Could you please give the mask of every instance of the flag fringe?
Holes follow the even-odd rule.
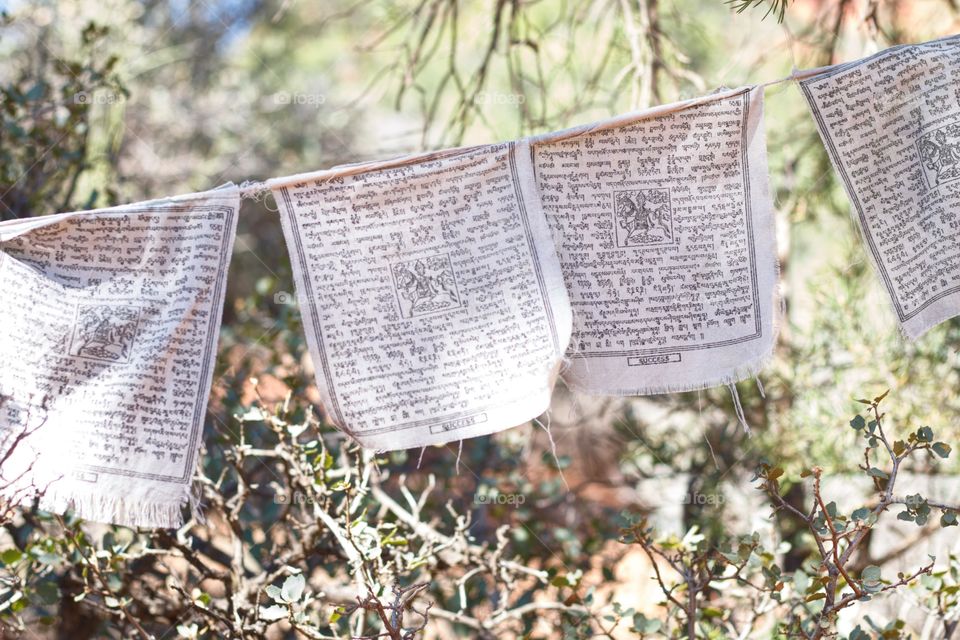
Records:
[[[203,520],[198,504],[189,487],[185,487],[182,496],[160,501],[107,493],[100,489],[94,491],[81,487],[66,487],[48,487],[39,497],[34,493],[26,494],[19,491],[16,496],[5,496],[26,507],[35,503],[42,510],[63,514],[70,511],[81,519],[96,522],[107,523],[134,528],[180,528],[184,523],[184,508],[188,507],[193,516],[199,521]]]

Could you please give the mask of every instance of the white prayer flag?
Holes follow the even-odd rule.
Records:
[[[54,215],[0,224],[0,298],[7,303],[0,312],[0,484],[8,499],[27,502],[39,497],[40,507],[60,513],[71,507],[82,518],[132,526],[172,527],[181,525],[181,509],[191,498],[191,479],[195,468],[210,388],[227,275],[237,223],[239,190],[232,184],[213,191],[98,210]]]
[[[535,170],[545,213],[554,236],[574,315],[574,334],[569,355],[573,363],[563,376],[576,388],[594,394],[641,395],[693,390],[736,381],[757,374],[773,353],[776,332],[777,266],[773,214],[768,185],[761,88],[740,88],[539,137],[533,140]]]
[[[859,61],[828,68],[821,75],[809,70],[800,84],[833,165],[851,201],[854,214],[873,265],[889,295],[904,335],[914,340],[940,322],[960,314],[960,254],[956,235],[960,224],[960,70],[960,35],[922,44],[894,47]]]
[[[545,412],[570,334],[570,313],[558,263],[534,185],[529,148],[522,142],[463,149],[344,167],[269,183],[280,209],[296,282],[297,296],[322,398],[332,421],[368,449],[391,450],[437,444],[491,433],[526,422]]]

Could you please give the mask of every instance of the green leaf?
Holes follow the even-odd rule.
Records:
[[[927,574],[923,574],[920,578],[920,582],[925,589],[930,590],[935,590],[939,587],[941,580],[935,576]]]
[[[24,96],[28,101],[36,101],[44,95],[45,89],[45,85],[42,81],[38,82],[29,90],[27,92]]]
[[[898,520],[908,521],[912,522],[914,520],[914,516],[907,510],[900,512],[897,516]]]
[[[932,442],[934,436],[933,431],[929,426],[924,426],[917,431],[917,435],[918,439],[922,442]]]
[[[280,596],[283,601],[292,603],[298,602],[303,594],[305,583],[305,577],[301,574],[297,574],[289,577],[285,580],[282,587]]]
[[[48,565],[52,565],[59,564],[61,560],[61,557],[55,553],[47,551],[39,551],[34,553],[35,550],[32,550],[37,559],[41,564]]]
[[[857,509],[851,514],[851,518],[856,521],[862,521],[866,520],[870,513],[870,509],[866,507],[862,507]]]
[[[40,598],[42,602],[49,605],[58,602],[60,599],[60,592],[56,583],[51,581],[45,581],[37,584],[34,590]]]
[[[265,588],[266,594],[271,598],[278,601],[281,600],[281,589],[274,585],[270,585]]]
[[[4,564],[8,566],[16,563],[21,559],[23,554],[18,549],[12,548],[4,551],[0,555],[0,559]]]
[[[860,430],[864,428],[866,424],[865,419],[860,415],[856,415],[850,422],[850,426],[856,430]]]
[[[870,640],[871,636],[867,633],[863,631],[859,624],[851,632],[849,636],[849,640]]]
[[[885,472],[877,468],[871,467],[867,472],[870,476],[883,479],[888,479],[889,475]]]
[[[950,510],[948,510],[943,512],[940,519],[940,523],[942,527],[954,526],[958,526],[958,521],[957,512]]]
[[[738,554],[730,552],[721,552],[721,554],[729,563],[734,565],[738,564],[741,560]]]
[[[950,445],[946,443],[942,442],[936,442],[931,447],[934,452],[942,458],[947,459],[952,449]]]
[[[878,583],[881,579],[881,567],[874,565],[869,565],[863,569],[861,573],[861,581],[872,583]]]
[[[286,618],[288,614],[288,611],[286,607],[279,605],[273,605],[268,607],[260,607],[259,614],[260,619],[268,622],[272,622]]]
[[[656,633],[661,627],[661,621],[657,619],[652,619],[648,618],[642,614],[636,613],[633,617],[633,622],[634,630],[640,633]]]

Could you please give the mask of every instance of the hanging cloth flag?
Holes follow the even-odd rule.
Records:
[[[868,253],[889,295],[903,334],[914,340],[940,322],[960,314],[960,252],[956,238],[960,223],[960,74],[960,35],[922,44],[895,47],[859,61],[802,73],[808,77],[799,83],[815,119],[827,152],[850,200]]]
[[[191,500],[191,477],[194,472],[210,388],[227,274],[237,223],[240,191],[232,184],[213,191],[105,209],[10,221],[0,225],[0,325],[0,489],[6,498],[25,503],[38,499],[41,508],[60,513],[71,508],[82,518],[131,526],[174,527],[182,524],[181,508]]]
[[[548,409],[552,389],[570,336],[570,312],[553,245],[536,193],[528,146],[521,142],[446,151],[376,163],[356,164],[268,183],[279,206],[296,282],[297,297],[322,399],[331,420],[365,447],[387,451],[436,444],[492,433],[531,420]]]
[[[776,327],[774,319],[778,270],[772,206],[768,189],[761,88],[741,88],[538,137],[533,140],[535,172],[547,220],[553,232],[573,311],[574,329],[567,379],[574,388],[594,394],[641,395],[693,390],[730,383],[758,373],[774,351]]]

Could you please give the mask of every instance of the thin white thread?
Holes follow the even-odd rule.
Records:
[[[459,442],[458,450],[455,469],[456,475],[459,475],[460,471],[460,462],[462,454],[463,446],[463,441],[462,438]]]
[[[289,175],[272,178],[267,181],[243,181],[239,188],[240,198],[263,202],[269,211],[278,212],[265,203],[271,194],[271,183],[276,187],[311,180],[329,180],[339,175],[350,175],[367,169],[372,170],[400,165],[417,160],[441,157],[450,153],[467,150],[476,147],[460,147],[462,148],[408,154],[384,161],[360,162],[319,171]],[[757,87],[765,88],[791,81],[799,80],[828,72],[835,67],[850,63],[841,64],[802,71],[794,70],[788,76],[756,85],[747,85],[743,88]],[[725,91],[722,87],[709,94],[671,105],[658,105],[649,109],[651,118],[672,111],[688,108],[715,97],[716,93]],[[597,123],[582,126],[566,131],[552,132],[533,137],[532,140],[542,142],[557,136],[569,138],[588,134],[607,127],[611,123],[605,122],[601,126]],[[643,113],[629,114],[622,114],[614,119],[643,116]]]
[[[241,200],[246,199],[262,203],[268,211],[275,213],[279,211],[278,207],[274,208],[269,205],[269,200],[272,194],[271,190],[268,186],[267,182],[261,181],[244,181],[239,187],[239,195]]]
[[[248,193],[268,184],[274,188],[309,181],[327,181],[337,177],[352,175],[363,172],[391,168],[419,161],[439,158],[457,153],[462,153],[484,145],[474,145],[451,149],[405,154],[388,160],[361,162],[336,166],[328,169],[273,178],[263,183],[243,183],[241,190],[241,197],[249,197]],[[617,126],[623,122],[650,117],[654,117],[696,106],[702,103],[716,99],[718,95],[726,91],[721,87],[711,93],[675,103],[655,106],[640,112],[630,112],[616,116],[612,119],[578,126],[569,129],[541,134],[529,138],[532,143],[539,144],[558,141],[585,135]],[[742,89],[750,89],[756,87],[764,88],[825,73],[838,65],[833,65],[804,71],[794,71],[788,76],[756,85],[745,85]],[[741,90],[733,89],[729,93]]]
[[[707,445],[716,468],[720,469],[717,457],[711,442],[703,425],[702,390],[698,389],[697,391],[698,401],[698,410],[700,419],[699,423],[701,427],[701,433]]]
[[[262,195],[270,191],[266,182],[260,181],[252,181],[248,180],[241,183],[239,186],[240,197],[247,199],[261,199]]]
[[[417,464],[417,469],[420,470],[426,446],[423,446],[420,453]]]
[[[740,424],[743,428],[745,433],[749,436],[753,436],[746,419],[745,415],[738,392],[734,383],[730,383],[728,387],[731,393],[736,414]]]
[[[551,423],[552,423],[550,415],[548,411],[546,414],[548,421],[545,426],[538,418],[534,418],[533,422],[543,428],[547,435],[550,444],[552,456],[553,456],[560,476],[568,492],[572,491],[571,490],[564,473],[557,454],[556,444],[551,431]]]

